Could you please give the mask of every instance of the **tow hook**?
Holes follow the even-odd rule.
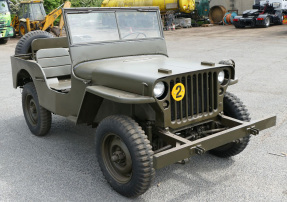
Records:
[[[198,155],[203,155],[205,153],[205,149],[200,146],[197,146],[193,149],[195,149],[195,153]]]
[[[247,130],[248,130],[250,134],[255,135],[255,136],[259,134],[259,130],[254,127],[250,127],[252,128],[247,128]]]

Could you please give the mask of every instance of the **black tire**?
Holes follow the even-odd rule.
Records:
[[[0,40],[0,44],[6,44],[8,42],[8,38],[1,38]]]
[[[43,38],[54,38],[52,37],[54,36],[47,32],[39,30],[35,30],[37,31],[32,31],[26,34],[21,38],[17,44],[17,45],[15,49],[15,55],[22,54],[27,54],[32,52],[31,47],[31,45],[34,39]]]
[[[19,34],[21,37],[25,35],[27,33],[28,33],[27,25],[26,22],[20,22],[19,25]]]
[[[238,97],[237,97],[233,94],[227,92],[224,97],[223,103],[224,109],[224,114],[230,117],[243,121],[250,121],[249,115],[248,111]],[[210,150],[210,153],[216,156],[224,158],[227,158],[238,154],[244,150],[248,144],[250,137],[251,136],[245,136],[245,137],[241,139],[240,143],[238,143],[232,142],[217,148]]]
[[[150,186],[155,174],[155,171],[153,167],[153,152],[150,143],[141,127],[132,119],[126,116],[111,116],[104,119],[99,125],[96,132],[95,143],[96,141],[96,153],[99,165],[106,179],[112,188],[122,195],[128,197],[136,197],[147,191]],[[120,159],[115,160],[116,157],[123,157]]]
[[[279,25],[283,25],[284,18],[284,14],[282,13],[278,15],[278,19],[279,18],[277,23],[275,24]]]
[[[13,38],[16,38],[16,31],[14,27],[13,28]]]
[[[50,111],[47,110],[39,105],[38,97],[36,89],[33,83],[29,82],[29,83],[25,84],[23,88],[22,97],[22,106],[25,119],[28,126],[30,130],[34,135],[38,136],[42,136],[46,135],[49,131],[51,127],[51,115]]]
[[[264,25],[263,26],[264,28],[268,28],[270,26],[271,20],[269,16],[267,16],[264,21]]]
[[[234,24],[235,28],[240,29],[238,28],[243,28],[243,26],[235,25]]]

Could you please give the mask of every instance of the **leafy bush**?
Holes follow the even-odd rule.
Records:
[[[72,5],[72,7],[100,7],[103,0],[70,0]],[[56,8],[57,8],[65,2],[65,0],[44,0],[44,7],[46,11],[47,15],[49,13]],[[11,0],[12,3],[14,3],[10,5],[11,11],[14,15],[19,9],[20,2],[23,0]]]

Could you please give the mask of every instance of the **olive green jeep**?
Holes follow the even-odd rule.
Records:
[[[159,10],[152,7],[144,8],[71,8],[63,10],[67,37],[54,38],[49,33],[41,31],[30,32],[21,38],[11,59],[13,76],[13,86],[22,88],[22,103],[24,116],[29,128],[34,135],[43,136],[49,132],[51,125],[51,113],[66,117],[76,124],[86,124],[97,128],[95,134],[96,153],[100,168],[110,185],[119,193],[128,197],[135,197],[144,193],[150,186],[156,170],[177,162],[181,162],[194,155],[201,155],[208,151],[218,157],[230,157],[243,151],[247,145],[251,135],[257,135],[260,131],[275,125],[276,117],[251,122],[246,108],[238,98],[226,90],[228,86],[237,83],[235,76],[235,63],[231,60],[223,60],[218,64],[210,62],[189,62],[168,58]]]

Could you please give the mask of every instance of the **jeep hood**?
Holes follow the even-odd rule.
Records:
[[[226,65],[217,64],[214,66],[201,65],[201,62],[190,62],[184,61],[177,59],[172,59],[165,56],[149,56],[127,57],[116,58],[110,59],[106,59],[88,62],[80,64],[74,67],[74,74],[79,78],[87,80],[91,80],[92,85],[98,85],[105,86],[133,93],[142,94],[144,86],[149,88],[145,91],[144,95],[152,96],[152,90],[154,85],[157,80],[170,76],[183,74],[185,73],[213,68],[221,67]],[[159,69],[164,69],[169,70],[169,72],[163,73],[159,72]]]

